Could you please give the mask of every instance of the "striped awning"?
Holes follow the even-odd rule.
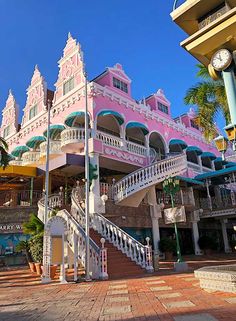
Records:
[[[138,122],[131,122],[127,124],[126,129],[137,128],[141,129],[144,135],[147,135],[149,132],[148,128],[143,124]]]
[[[66,117],[64,123],[69,127],[77,127],[80,125],[78,124],[84,123],[85,119],[85,112],[81,111],[75,111],[77,112],[73,112]]]
[[[115,111],[111,110],[104,110],[100,112],[99,111],[98,116],[106,116],[111,115],[109,116],[114,116],[120,125],[122,125],[124,123],[124,119],[122,115],[119,113]]]
[[[201,149],[199,147],[195,146],[189,146],[186,148],[186,152],[190,152],[188,153],[192,152],[196,153],[198,156],[202,154],[203,153]]]
[[[46,138],[43,136],[33,136],[33,137],[29,139],[26,143],[26,144],[29,148],[36,149],[42,142],[46,141]]]
[[[55,140],[60,139],[60,135],[61,133],[65,128],[65,126],[63,125],[57,124],[59,125],[50,125],[49,134],[49,136],[50,138]],[[44,136],[47,137],[47,128],[43,133]]]
[[[17,146],[11,153],[11,155],[15,157],[19,157],[24,153],[29,151],[29,148],[27,146],[23,145],[19,146]]]
[[[215,160],[217,158],[216,155],[210,152],[204,152],[201,154],[201,158],[209,158],[211,160]]]
[[[182,150],[183,149],[187,148],[188,145],[182,140],[180,139],[171,139],[169,143],[169,146],[181,146]]]

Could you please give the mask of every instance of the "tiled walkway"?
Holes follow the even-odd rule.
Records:
[[[159,321],[214,321],[219,320],[231,321],[236,320],[236,294],[207,292],[200,289],[198,283],[193,274],[157,274],[142,278],[111,281],[61,285],[57,283],[50,285],[42,285],[37,277],[33,276],[26,270],[0,271],[0,320],[9,321],[60,321],[64,320],[71,321],[120,320]]]

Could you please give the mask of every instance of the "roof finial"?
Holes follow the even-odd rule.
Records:
[[[35,71],[39,71],[38,66],[36,63],[35,67]]]
[[[9,89],[9,96],[13,96],[13,94],[12,89]]]
[[[68,39],[72,38],[72,36],[70,32],[68,32]]]

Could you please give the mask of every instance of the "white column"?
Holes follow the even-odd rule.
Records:
[[[195,255],[201,255],[203,254],[198,244],[199,237],[198,222],[199,221],[192,221],[192,229],[193,235],[194,245],[194,249]]]
[[[74,281],[76,282],[78,279],[78,238],[76,234],[75,233],[73,237],[74,253]]]
[[[198,160],[198,164],[201,172],[203,171],[202,166],[202,160],[200,156],[197,156]]]
[[[226,229],[227,219],[222,219],[221,222],[222,233],[223,237],[224,245],[224,249],[225,253],[229,253],[232,252],[231,248],[228,241],[227,228]]]
[[[67,260],[67,242],[65,234],[63,234],[62,237],[62,263],[60,269],[60,276],[59,278],[62,284],[67,283],[66,278],[65,268],[65,264]]]

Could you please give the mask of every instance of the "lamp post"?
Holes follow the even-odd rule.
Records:
[[[214,139],[214,141],[218,151],[221,152],[222,156],[222,160],[225,161],[225,153],[227,149],[228,145],[228,139],[221,135],[220,135]]]
[[[85,263],[86,276],[85,277],[86,281],[91,281],[90,272],[90,234],[89,227],[90,223],[89,206],[89,192],[90,188],[89,175],[89,146],[88,142],[89,138],[88,121],[88,105],[87,84],[87,74],[85,70],[84,68],[85,88],[85,234],[86,242]]]
[[[170,195],[171,201],[171,205],[173,209],[175,206],[174,201],[174,197],[176,193],[180,190],[180,184],[178,179],[171,177],[163,181],[163,188],[164,192],[168,195]],[[179,263],[183,262],[182,256],[181,255],[181,251],[179,242],[179,238],[177,226],[176,220],[174,223],[176,242],[177,258],[177,262]]]
[[[45,206],[44,221],[44,225],[45,227],[48,219],[48,206],[49,188],[49,160],[50,142],[50,116],[51,106],[51,102],[52,101],[48,100],[47,105],[48,110],[47,121],[47,128],[46,153],[46,159],[45,178]]]

